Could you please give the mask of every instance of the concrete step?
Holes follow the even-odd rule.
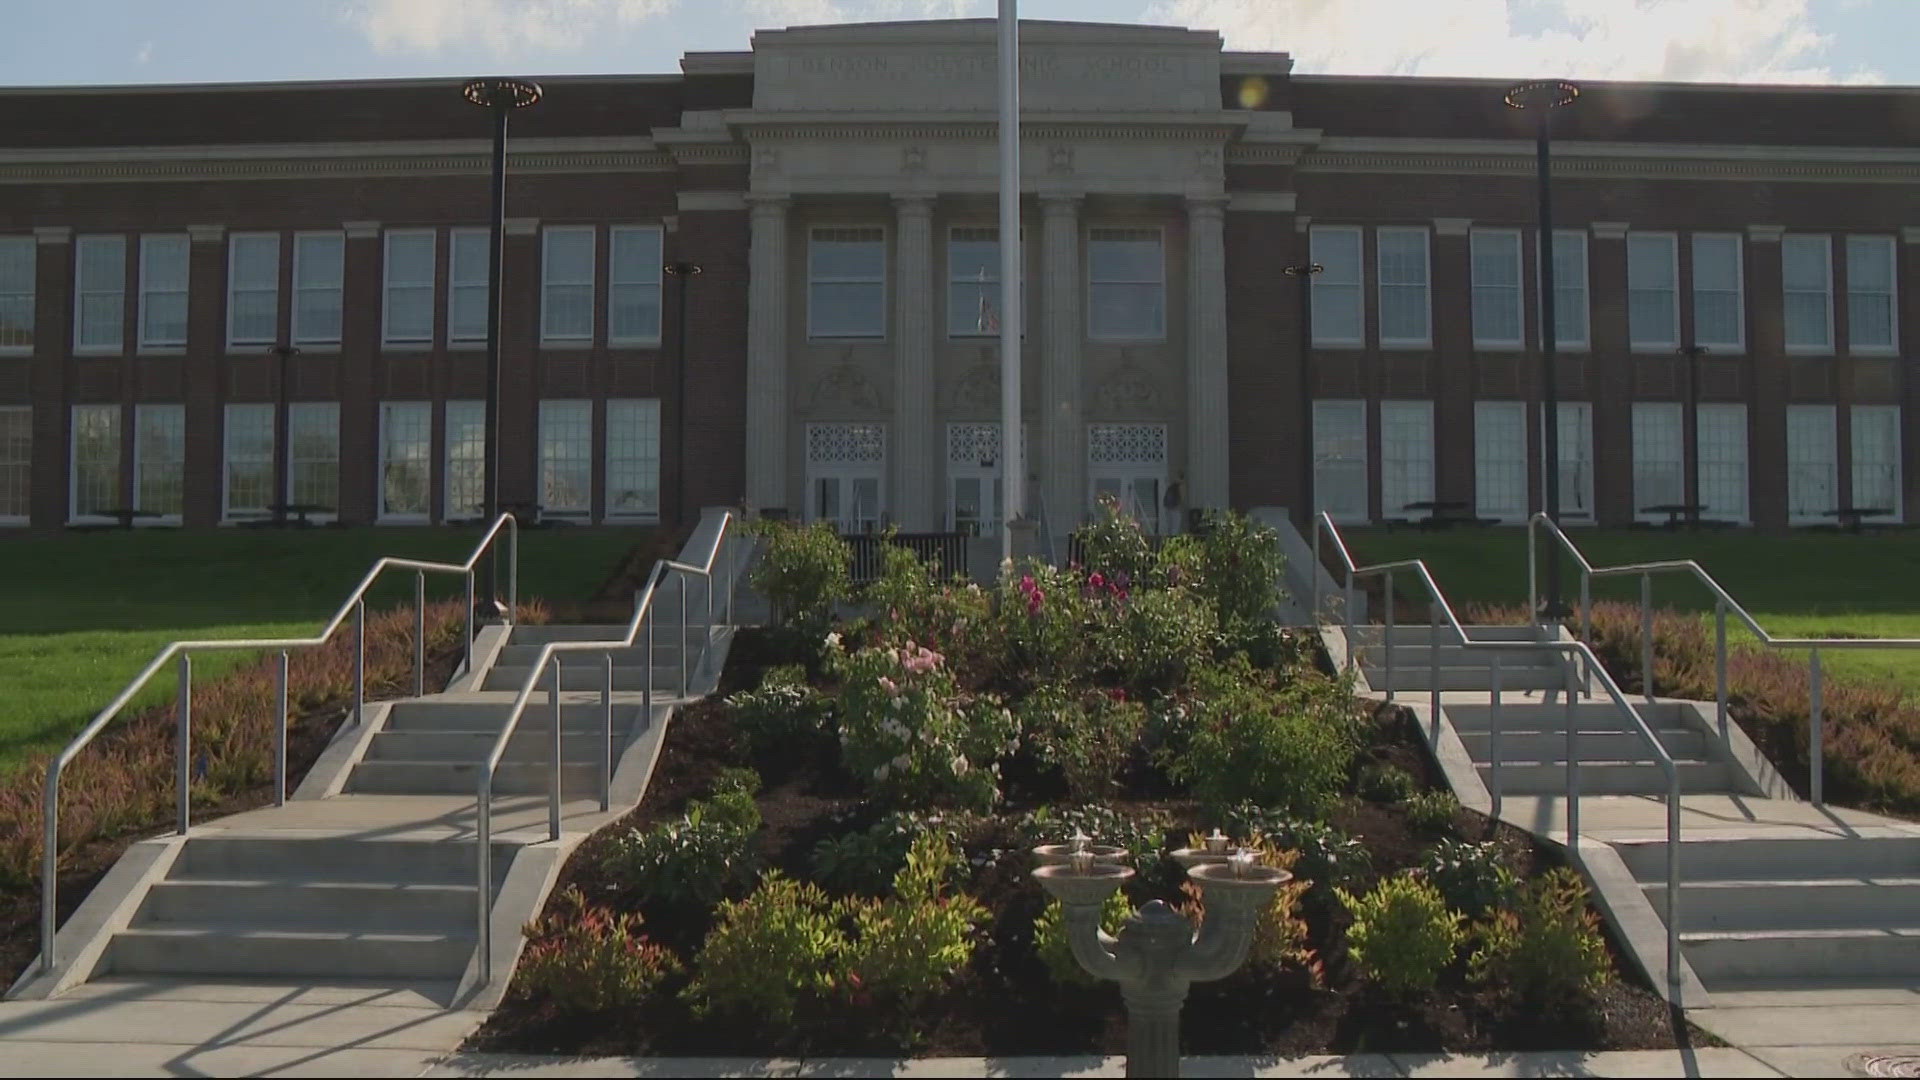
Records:
[[[1437,640],[1443,645],[1457,644],[1458,638],[1450,626],[1444,626],[1437,631],[1425,622],[1408,624],[1399,624],[1394,627],[1391,639],[1396,645],[1425,645]],[[1490,626],[1474,625],[1465,628],[1472,641],[1541,641],[1541,631],[1529,626]],[[1386,638],[1382,624],[1367,624],[1354,627],[1353,642],[1356,646],[1381,644]]]
[[[530,667],[545,646],[541,644],[509,644],[502,647],[497,654],[494,662],[496,666]],[[654,663],[677,663],[682,651],[680,643],[670,634],[658,634],[654,646]],[[648,662],[647,648],[643,638],[633,646],[610,650],[617,666],[642,665]],[[567,652],[560,654],[563,665],[597,665],[603,663],[604,652]],[[624,636],[623,629],[614,636]]]
[[[1567,740],[1564,730],[1517,730],[1522,723],[1537,724],[1540,718],[1514,714],[1520,710],[1504,710],[1500,738],[1501,762],[1566,762]],[[1645,738],[1636,731],[1581,731],[1576,737],[1576,752],[1582,760],[1652,760]],[[1707,760],[1710,756],[1709,742],[1703,733],[1689,729],[1656,729],[1655,734],[1666,749],[1677,759]],[[1492,730],[1456,731],[1463,746],[1476,762],[1486,762],[1492,759]],[[1452,706],[1445,706],[1448,716],[1452,715]]]
[[[1502,685],[1504,690],[1514,691],[1560,689],[1566,685],[1566,677],[1560,669],[1546,667],[1528,667],[1503,672]],[[1490,669],[1483,666],[1442,666],[1438,672],[1441,690],[1488,690],[1491,686]],[[1429,665],[1400,665],[1397,656],[1390,687],[1397,691],[1424,691],[1433,688],[1433,671]],[[1370,685],[1377,690],[1388,688],[1386,669],[1382,666],[1364,665],[1363,670]]]
[[[1443,667],[1452,666],[1490,668],[1493,654],[1489,651],[1450,643],[1440,645],[1395,643],[1391,648],[1395,666],[1429,665],[1436,652]],[[1559,655],[1543,650],[1504,650],[1498,653],[1503,673],[1526,668],[1543,667],[1559,669],[1561,662]],[[1361,664],[1369,666],[1384,666],[1387,647],[1379,644],[1367,644],[1355,649],[1356,658]]]
[[[1650,760],[1598,761],[1583,759],[1580,764],[1580,788],[1583,793],[1598,795],[1660,795],[1669,791],[1664,771]],[[1499,772],[1502,795],[1549,795],[1565,792],[1567,787],[1565,764],[1510,764],[1503,763]],[[1731,780],[1725,764],[1701,761],[1676,761],[1682,793],[1712,793],[1732,790]],[[1491,784],[1491,763],[1480,762],[1475,765],[1483,781]]]
[[[381,881],[397,884],[473,884],[475,845],[470,838],[459,840],[390,840],[349,837],[255,837],[214,835],[190,837],[169,873],[169,880],[206,880],[217,881],[270,879],[352,883]],[[518,847],[495,843],[493,863],[496,876],[503,876]],[[471,783],[463,793],[474,792]]]
[[[1680,936],[1683,954],[1709,991],[1720,981],[1763,978],[1858,979],[1912,978],[1920,975],[1920,926],[1914,912],[1908,910],[1902,922],[1873,927],[1821,929],[1686,932]]]
[[[504,726],[511,709],[511,699],[503,697],[500,701],[480,702],[425,699],[397,701],[390,708],[382,732],[497,732]],[[604,710],[597,700],[562,701],[562,731],[598,732],[603,726]],[[522,727],[543,727],[551,713],[551,706],[543,693],[531,699],[521,721]],[[630,729],[641,721],[642,705],[616,702],[613,707],[615,729]]]
[[[629,625],[624,622],[617,625],[562,624],[538,626],[516,626],[509,633],[506,647],[523,646],[539,646],[552,642],[589,642],[624,638]],[[659,609],[660,621],[655,624],[655,643],[664,646],[676,640],[679,626],[678,601],[674,596],[671,610]],[[697,642],[703,638],[705,609],[696,590],[689,605],[687,637]]]
[[[1681,860],[1687,882],[1723,880],[1814,880],[1838,878],[1920,878],[1920,836],[1830,837],[1683,840]],[[1665,841],[1615,843],[1614,848],[1632,873],[1642,882],[1664,880]]]
[[[1530,730],[1564,732],[1567,706],[1559,697],[1547,702],[1503,697],[1501,712],[1502,732]],[[1598,699],[1577,699],[1573,706],[1575,723],[1583,731],[1606,732],[1624,729],[1630,722],[1622,711],[1603,695]],[[1666,702],[1657,702],[1650,706],[1640,699],[1631,699],[1636,711],[1649,726],[1658,729],[1678,729],[1691,727],[1686,707]],[[1448,719],[1459,732],[1489,730],[1490,702],[1447,702],[1444,707]]]
[[[241,926],[298,930],[348,930],[373,925],[392,931],[438,931],[461,925],[474,917],[476,891],[473,884],[310,881],[287,879],[247,880],[161,880],[150,889],[132,923],[137,927],[194,926]]]
[[[382,731],[371,740],[363,760],[466,762],[477,761],[494,746],[497,731]],[[529,715],[509,741],[503,762],[544,762],[550,753],[551,735],[544,712],[538,716]],[[601,751],[603,731],[578,729],[562,726],[562,756],[564,760],[590,760]],[[627,741],[627,731],[616,725],[612,732],[612,744],[616,755]]]
[[[1686,881],[1681,890],[1680,918],[1682,931],[1740,931],[1867,928],[1891,925],[1920,916],[1920,878],[1864,877],[1803,880]],[[1650,882],[1644,886],[1645,893],[1662,918],[1666,918],[1668,891],[1664,883]],[[1686,851],[1681,852],[1684,875]]]
[[[478,762],[366,760],[356,765],[346,785],[347,792],[359,794],[477,794]],[[542,762],[502,762],[496,770],[492,790],[496,795],[548,793],[550,766]],[[598,793],[601,773],[599,761],[562,761],[562,794],[584,796]]]
[[[298,931],[249,927],[169,926],[130,928],[113,935],[102,962],[100,973],[210,977],[297,976],[367,979],[422,979],[459,978],[476,948],[472,930],[435,932]]]
[[[600,690],[605,686],[605,670],[601,664],[589,662],[563,663],[561,669],[561,690]],[[527,666],[496,665],[488,670],[481,689],[491,691],[517,691],[525,686],[532,669]],[[644,665],[616,665],[613,670],[614,691],[637,692],[647,689],[649,668]],[[656,693],[668,687],[677,692],[681,680],[678,665],[652,667],[652,685]],[[551,676],[543,673],[538,685],[543,690],[550,686]]]

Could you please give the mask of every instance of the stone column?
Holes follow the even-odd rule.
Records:
[[[749,276],[746,435],[746,496],[755,513],[770,507],[788,507],[785,460],[787,449],[787,240],[789,199],[785,196],[749,195],[751,228]]]
[[[1226,348],[1227,332],[1225,296],[1224,197],[1192,197],[1188,198],[1189,284],[1187,321],[1188,477],[1187,507],[1220,510],[1228,506],[1228,374]]]
[[[928,195],[896,195],[897,228],[893,282],[895,348],[894,425],[891,441],[892,471],[887,502],[902,532],[929,532],[938,516],[933,508],[939,493],[935,472],[934,364],[932,274],[932,200]]]
[[[1058,541],[1082,522],[1088,500],[1085,488],[1081,348],[1084,335],[1081,301],[1079,195],[1041,195],[1043,217],[1042,359],[1040,401],[1035,411],[1039,429],[1038,449],[1044,468],[1040,484],[1050,534]],[[1002,432],[1003,439],[1016,436]]]

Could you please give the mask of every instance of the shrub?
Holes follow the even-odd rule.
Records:
[[[1460,806],[1456,797],[1446,790],[1427,790],[1417,792],[1408,797],[1403,804],[1409,826],[1417,832],[1431,836],[1438,836],[1451,831]]]
[[[1480,942],[1470,959],[1470,971],[1477,981],[1502,989],[1522,1004],[1538,1007],[1566,1006],[1597,991],[1609,977],[1610,964],[1596,915],[1588,908],[1586,888],[1576,871],[1561,866],[1526,884],[1513,907],[1496,911],[1479,930]]]
[[[1422,872],[1439,890],[1448,906],[1462,912],[1470,918],[1478,918],[1510,904],[1518,888],[1518,879],[1502,864],[1497,845],[1492,842],[1475,842],[1448,839],[1439,841],[1429,853]]]
[[[1369,801],[1388,803],[1399,803],[1409,798],[1417,789],[1417,781],[1406,769],[1391,764],[1369,761],[1360,769],[1355,792]]]
[[[1136,882],[1144,885],[1152,883],[1162,869],[1175,865],[1166,856],[1166,837],[1171,823],[1166,815],[1160,812],[1128,813],[1102,804],[1086,804],[1077,806],[1044,806],[1021,816],[1014,830],[1024,845],[1065,842],[1077,831],[1084,833],[1095,843],[1115,845],[1126,849],[1137,874]]]
[[[1073,799],[1086,803],[1113,795],[1118,777],[1139,742],[1147,717],[1146,708],[1138,702],[1127,700],[1123,691],[1089,690],[1074,694],[1048,688],[1029,696],[1022,704],[1021,726],[1042,763],[1059,769]]]
[[[1101,495],[1091,521],[1078,531],[1084,570],[1090,573],[1096,572],[1116,581],[1122,589],[1140,588],[1150,583],[1158,570],[1158,560],[1151,541],[1138,521],[1122,510],[1118,501],[1112,495]]]
[[[790,1022],[797,1004],[827,992],[833,985],[847,941],[838,928],[833,906],[819,886],[795,881],[773,871],[746,899],[719,904],[715,925],[693,958],[694,977],[681,993],[698,1016],[720,1013],[779,1022]]]
[[[1077,572],[1058,570],[1035,561],[1020,573],[1010,564],[1003,564],[996,590],[990,632],[984,639],[992,645],[992,665],[997,680],[1020,687],[1085,682],[1093,653],[1092,612]]]
[[[753,588],[768,599],[780,624],[808,629],[824,628],[830,618],[833,604],[850,596],[851,550],[830,522],[822,521],[806,525],[763,519],[755,522],[753,531],[766,540],[749,579]]]
[[[883,891],[903,862],[910,843],[908,838],[876,825],[870,829],[850,832],[818,841],[811,852],[811,867],[813,879],[835,893],[877,894]]]
[[[593,1013],[636,1007],[668,976],[682,969],[670,951],[649,941],[638,932],[643,920],[639,914],[619,914],[587,903],[577,888],[569,887],[556,898],[548,911],[522,930],[528,941],[519,965],[519,985],[523,993],[537,1000],[545,999],[563,1012]]]
[[[791,751],[797,742],[825,731],[832,715],[833,701],[810,687],[804,666],[795,664],[772,667],[765,672],[758,688],[733,694],[725,700],[736,728],[747,742],[749,750],[759,759]]]
[[[1316,986],[1323,980],[1323,970],[1315,952],[1308,943],[1310,930],[1307,920],[1297,913],[1297,908],[1310,884],[1297,878],[1280,886],[1266,905],[1257,913],[1248,954],[1249,964],[1274,970],[1292,963],[1304,967]],[[1298,861],[1299,852],[1284,850],[1263,838],[1248,845],[1260,864],[1281,870],[1292,870]],[[1190,880],[1182,884],[1184,899],[1178,908],[1193,921],[1197,929],[1203,925],[1205,914],[1204,891]],[[1197,832],[1189,838],[1189,847],[1199,847],[1204,839]]]
[[[1049,898],[1033,925],[1034,947],[1049,976],[1056,984],[1090,986],[1101,982],[1075,959],[1064,923],[1064,907],[1058,900]],[[1110,935],[1117,934],[1134,911],[1124,891],[1116,890],[1102,905],[1100,917],[1100,928]]]
[[[1354,917],[1346,936],[1349,952],[1364,974],[1386,993],[1402,998],[1433,989],[1441,971],[1450,963],[1463,938],[1460,915],[1448,908],[1436,887],[1414,876],[1404,874],[1382,880],[1372,892],[1360,897],[1339,889],[1337,895]]]
[[[1170,540],[1162,562],[1171,567],[1183,567],[1193,587],[1216,613],[1218,628],[1231,649],[1250,651],[1269,636],[1262,628],[1271,626],[1275,608],[1284,595],[1281,584],[1285,563],[1274,530],[1240,513],[1225,511],[1212,514],[1204,531]]]
[[[758,864],[751,844],[761,819],[751,797],[734,791],[719,796],[710,802],[694,801],[681,819],[645,829],[632,829],[614,841],[604,866],[609,875],[643,901],[654,901],[685,908],[707,908],[752,879]]]
[[[836,649],[829,657],[842,681],[841,760],[852,776],[877,797],[906,806],[925,807],[947,802],[984,808],[997,800],[998,758],[1014,749],[1016,730],[1011,713],[994,698],[962,696],[941,654],[910,642],[903,647],[873,646],[848,655]]]
[[[908,1008],[940,988],[968,963],[975,947],[974,928],[988,918],[987,910],[969,895],[945,895],[946,882],[953,874],[959,856],[945,838],[929,833],[916,838],[894,880],[894,895],[883,900],[857,899],[842,901],[842,908],[850,918],[855,933],[848,948],[846,986],[857,1002],[871,997]]]
[[[1224,812],[1219,819],[1221,828],[1233,836],[1264,838],[1280,848],[1298,853],[1293,871],[1317,893],[1323,895],[1329,890],[1346,887],[1367,873],[1371,864],[1370,852],[1361,841],[1346,836],[1330,825],[1320,822],[1295,820],[1249,803],[1243,803]]]
[[[1343,785],[1356,745],[1354,705],[1340,684],[1308,673],[1279,688],[1268,687],[1243,656],[1235,656],[1217,676],[1204,679],[1195,703],[1194,728],[1187,746],[1173,757],[1168,770],[1174,778],[1190,785],[1193,794],[1205,805],[1218,808],[1249,800],[1296,816],[1317,816],[1327,809]]]
[[[1094,594],[1099,615],[1096,644],[1099,665],[1138,694],[1172,690],[1185,684],[1193,673],[1211,661],[1218,637],[1213,609],[1205,598],[1185,588],[1134,591],[1123,598],[1109,591],[1104,597]]]

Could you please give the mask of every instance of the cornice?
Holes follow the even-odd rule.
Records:
[[[484,140],[445,140],[425,142],[192,147],[129,147],[40,151],[0,151],[0,183],[183,182],[213,180],[353,179],[398,176],[487,175],[491,168],[490,149]],[[507,168],[514,174],[671,171],[676,157],[656,147],[649,138],[622,139],[529,140],[510,149]]]
[[[1566,141],[1553,146],[1553,174],[1573,178],[1906,183],[1920,180],[1920,151],[1902,148],[1828,147],[1576,142]],[[1324,173],[1403,173],[1532,176],[1537,166],[1531,141],[1368,138],[1329,136],[1299,158],[1301,171]]]
[[[1298,164],[1310,147],[1301,144],[1236,142],[1226,148],[1226,163],[1230,165],[1270,165],[1293,166]]]

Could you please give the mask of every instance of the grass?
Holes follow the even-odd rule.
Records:
[[[1856,535],[1825,531],[1761,534],[1738,531],[1687,532],[1573,529],[1567,534],[1595,567],[1674,559],[1694,558],[1774,636],[1920,637],[1920,546],[1907,531],[1880,531]],[[1426,561],[1451,603],[1524,603],[1527,591],[1526,533],[1518,529],[1469,529],[1432,532],[1413,529],[1355,529],[1344,533],[1356,560],[1364,564],[1418,557]],[[1836,650],[1823,653],[1823,668],[1852,674],[1893,678],[1920,693],[1920,650]],[[1654,605],[1711,613],[1713,596],[1689,577],[1667,574],[1653,577]],[[1638,576],[1594,581],[1593,598],[1639,602]],[[1579,580],[1569,561],[1564,563],[1563,588],[1570,600],[1578,600]],[[1730,617],[1730,641],[1753,641]]]
[[[298,530],[136,531],[15,535],[0,540],[0,685],[8,689],[0,717],[0,776],[61,745],[170,642],[178,639],[307,636],[317,632],[376,560],[385,555],[458,563],[464,561],[481,533],[476,529],[414,528]],[[653,532],[635,528],[535,529],[522,534],[519,598],[588,599],[628,550]],[[413,574],[390,571],[369,597],[372,609],[412,603]],[[245,659],[242,653],[196,657],[195,678],[228,670]],[[460,596],[464,582],[457,575],[428,575],[428,599]],[[151,704],[171,698],[174,678],[162,672],[133,704]]]

